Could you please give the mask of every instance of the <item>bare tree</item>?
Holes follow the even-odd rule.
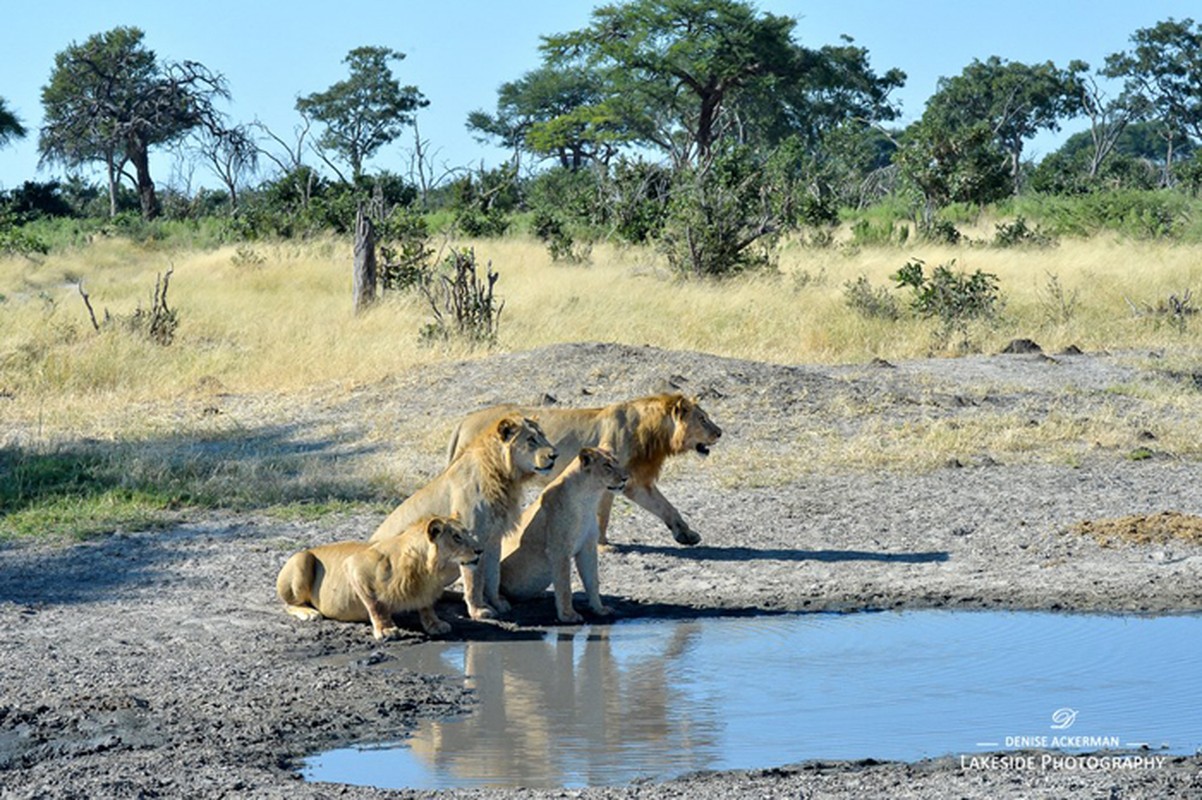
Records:
[[[1113,151],[1127,126],[1141,116],[1140,106],[1126,93],[1110,101],[1093,76],[1079,80],[1081,112],[1091,121],[1089,131],[1093,148],[1089,156],[1088,176],[1092,179],[1096,177],[1104,161]]]
[[[423,208],[427,207],[428,195],[464,170],[460,167],[451,167],[444,162],[441,167],[435,167],[434,158],[439,151],[430,152],[430,141],[421,137],[416,117],[412,122],[414,133],[414,146],[409,152],[408,181],[417,187],[420,203]]]
[[[266,124],[256,120],[251,126],[277,145],[277,149],[269,149],[256,145],[258,153],[276,165],[284,176],[290,176],[295,182],[298,195],[301,199],[302,208],[308,206],[312,196],[313,187],[317,177],[316,173],[303,162],[313,120],[301,113],[301,122],[293,127],[293,142],[289,142],[269,128]]]
[[[237,125],[231,128],[206,128],[195,138],[193,148],[202,158],[209,169],[225,186],[229,194],[231,211],[236,211],[238,206],[238,187],[257,167],[260,151],[248,125]]]

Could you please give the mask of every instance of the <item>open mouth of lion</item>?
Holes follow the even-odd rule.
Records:
[[[461,562],[464,566],[475,566],[479,564],[480,558],[480,554],[475,555],[472,559]]]
[[[698,443],[695,447],[695,451],[700,455],[704,457],[710,455],[710,449],[708,445],[702,443]]]
[[[627,482],[623,481],[615,485],[612,485],[607,487],[609,491],[617,493],[623,491]]]

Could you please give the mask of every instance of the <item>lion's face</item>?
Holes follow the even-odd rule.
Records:
[[[509,449],[509,453],[515,467],[523,473],[547,473],[553,471],[557,453],[537,423],[528,418],[514,416],[502,419],[498,426],[498,432]]]
[[[584,448],[580,451],[579,458],[582,469],[599,481],[611,492],[618,493],[623,491],[629,476],[627,471],[613,455],[607,450],[599,448]]]
[[[445,517],[432,517],[427,524],[426,532],[429,539],[434,545],[438,554],[438,560],[444,563],[474,564],[478,561],[483,549],[478,541],[458,520]]]
[[[673,442],[677,452],[694,451],[703,456],[707,456],[713,446],[722,435],[722,430],[711,420],[703,409],[694,401],[682,397],[677,400],[672,409],[672,416],[675,426]]]

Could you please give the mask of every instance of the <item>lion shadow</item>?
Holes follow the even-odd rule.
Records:
[[[941,563],[950,560],[949,551],[903,552],[891,552],[850,550],[764,549],[736,546],[732,547],[703,545],[691,547],[668,545],[651,545],[638,543],[610,544],[613,551],[619,553],[662,556],[709,562],[783,561],[790,562],[813,561],[832,563],[865,561],[887,563],[910,564]]]

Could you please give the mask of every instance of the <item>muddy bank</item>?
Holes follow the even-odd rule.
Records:
[[[991,356],[848,368],[781,367],[641,348],[577,345],[449,365],[296,408],[293,435],[301,442],[312,429],[338,429],[342,461],[356,441],[377,441],[393,424],[448,428],[457,414],[483,403],[549,394],[562,403],[593,404],[676,385],[698,395],[727,433],[709,460],[679,458],[664,479],[663,490],[703,537],[701,546],[681,549],[658,522],[642,511],[619,506],[601,573],[603,596],[622,616],[688,617],[720,613],[908,608],[1001,608],[1104,612],[1181,612],[1202,610],[1202,547],[1186,539],[1107,542],[1072,529],[1082,521],[1176,512],[1202,516],[1202,465],[1164,453],[1134,460],[1125,446],[1095,448],[1070,464],[964,450],[936,469],[803,471],[784,480],[741,481],[737,473],[833,430],[858,436],[857,424],[904,425],[916,419],[966,419],[985,405],[1035,416],[1065,408],[1119,410],[1153,433],[1162,415],[1182,413],[1113,389],[1164,378],[1126,357]],[[397,793],[301,783],[294,772],[302,756],[343,743],[397,739],[421,717],[455,713],[473,702],[460,683],[430,674],[387,669],[392,654],[420,638],[416,619],[403,619],[413,639],[378,645],[364,627],[331,623],[305,625],[283,614],[274,595],[274,576],[289,553],[311,544],[365,536],[379,520],[368,514],[304,522],[226,513],[192,513],[168,531],[118,534],[67,548],[11,543],[0,548],[0,790],[3,797],[385,797]],[[910,764],[801,764],[754,772],[700,774],[668,783],[581,791],[588,797],[822,796],[984,797],[1011,796],[1195,797],[1202,791],[1202,761],[1172,757],[1154,771],[966,769],[956,757]],[[452,597],[439,611],[456,625],[452,636],[469,639],[513,635],[514,623],[470,623]],[[397,471],[436,472],[443,455],[428,445],[394,449]],[[222,410],[245,421],[267,414],[261,398],[222,397]],[[550,624],[551,601],[522,611],[521,626]],[[848,414],[849,397],[873,411]]]

